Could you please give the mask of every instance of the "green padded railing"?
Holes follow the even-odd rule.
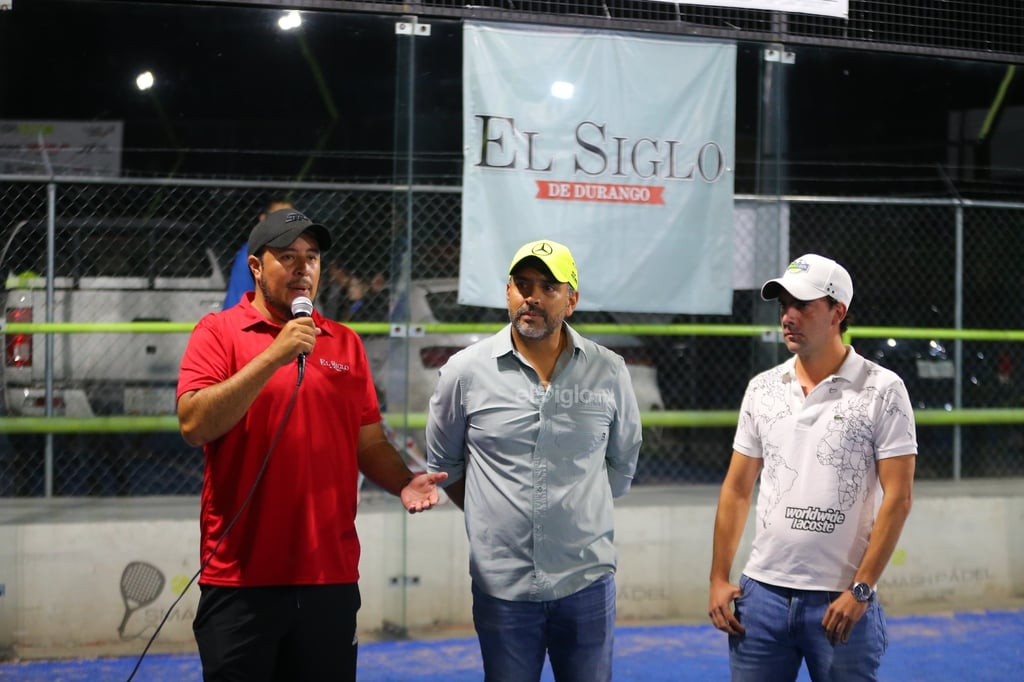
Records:
[[[86,418],[54,417],[0,417],[0,433],[117,433],[178,431],[176,416],[130,416],[126,415]],[[778,325],[651,324],[582,324],[573,327],[585,335],[618,334],[674,336],[757,336],[778,332]],[[71,333],[190,333],[196,322],[132,322],[128,323],[10,323],[5,326],[6,334]],[[847,343],[853,338],[882,338],[951,339],[1024,342],[1024,330],[996,330],[929,328],[861,327],[845,335]],[[918,425],[967,425],[1024,423],[1024,408],[965,408],[948,410],[928,409],[914,412]],[[731,427],[736,425],[737,412],[733,410],[667,410],[641,412],[643,426],[691,428]],[[412,323],[395,330],[401,336],[401,330],[412,326],[426,334],[494,332],[501,328],[500,324]],[[385,414],[392,428],[422,429],[425,425],[425,413]],[[396,325],[381,323],[354,323],[348,326],[364,335],[390,334]]]

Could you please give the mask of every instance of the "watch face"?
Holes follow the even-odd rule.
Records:
[[[868,601],[872,595],[872,589],[867,583],[855,583],[852,588],[852,591],[857,601],[862,602]]]

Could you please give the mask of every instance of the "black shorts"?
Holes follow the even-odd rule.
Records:
[[[356,680],[357,642],[356,615],[361,603],[357,584],[244,588],[202,586],[193,630],[199,650],[205,682],[307,682],[352,681]]]

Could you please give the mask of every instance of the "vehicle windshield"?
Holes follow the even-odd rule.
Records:
[[[507,311],[503,309],[461,304],[457,302],[457,290],[427,292],[426,299],[435,319],[440,323],[498,323],[503,324],[508,322],[508,316]]]
[[[71,222],[57,224],[54,241],[57,251],[54,261],[57,277],[94,278],[101,277],[124,278],[210,278],[212,265],[204,255],[203,242],[197,239],[199,230],[192,226],[177,224],[171,221],[155,222],[112,220],[108,223]],[[27,221],[16,228],[3,254],[2,271],[9,276],[29,271],[45,277],[47,258],[45,221]]]
[[[441,323],[498,323],[503,324],[508,322],[508,314],[505,309],[493,308],[457,303],[457,290],[428,292],[425,298],[436,320]],[[571,325],[603,323],[613,323],[614,319],[605,311],[587,311],[575,310],[569,321]]]

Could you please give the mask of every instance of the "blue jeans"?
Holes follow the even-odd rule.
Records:
[[[480,645],[486,682],[527,682],[541,678],[546,653],[549,657],[554,677],[558,682],[605,682],[611,680],[615,616],[615,585],[612,573],[608,574],[582,590],[567,597],[547,602],[509,601],[498,599],[485,594],[473,585],[473,618]]]
[[[828,606],[839,594],[834,592],[798,590],[778,587],[756,581],[744,575],[740,581],[742,596],[735,600],[735,614],[745,628],[745,635],[729,637],[731,679],[735,682],[791,682],[797,678],[801,662],[805,660],[811,679],[815,682],[876,681],[881,658],[888,644],[884,611],[876,598],[869,601],[866,613],[855,625],[846,643],[833,645],[828,639],[821,623]]]

